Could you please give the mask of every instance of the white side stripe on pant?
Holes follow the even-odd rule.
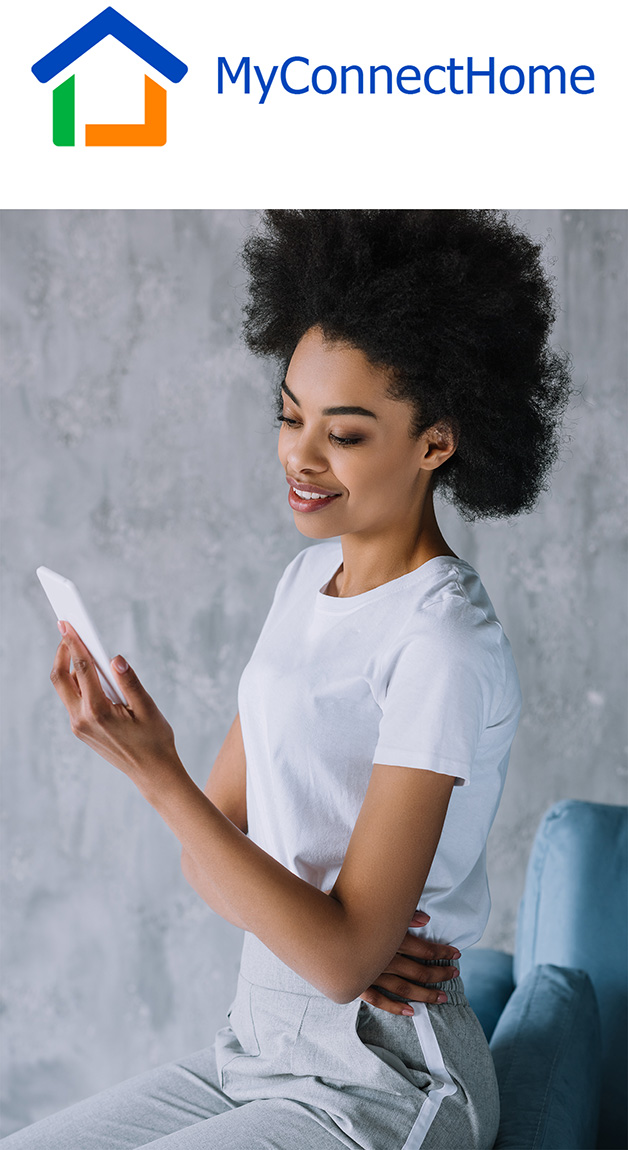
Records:
[[[444,1098],[455,1093],[457,1088],[444,1064],[440,1048],[437,1041],[425,1003],[414,1003],[415,1013],[413,1020],[423,1052],[428,1072],[442,1084],[430,1090],[402,1150],[419,1150]]]

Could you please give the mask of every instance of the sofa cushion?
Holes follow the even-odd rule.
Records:
[[[494,1060],[500,1093],[501,1115],[495,1150],[591,1150],[595,1145],[599,1113],[601,1078],[600,1054],[601,1050],[599,1012],[591,981],[585,972],[544,964],[533,968],[513,992],[495,1029],[490,1045]]]
[[[467,998],[481,1024],[487,1039],[490,1040],[499,1018],[514,988],[513,973],[513,956],[494,949],[474,947],[464,951],[460,961],[460,971]]]

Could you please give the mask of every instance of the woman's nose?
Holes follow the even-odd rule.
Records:
[[[286,458],[290,472],[294,475],[304,471],[321,471],[327,469],[327,463],[314,436],[302,430],[293,435]]]

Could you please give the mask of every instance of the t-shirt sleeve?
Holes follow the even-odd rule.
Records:
[[[379,701],[382,713],[373,762],[425,769],[455,776],[457,785],[468,785],[481,734],[485,725],[494,686],[494,666],[476,632],[474,637],[450,635],[442,636],[428,634],[413,638],[394,652],[382,674]]]

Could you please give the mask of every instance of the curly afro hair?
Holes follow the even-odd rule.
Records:
[[[390,369],[390,396],[413,403],[415,414],[409,429],[413,437],[439,422],[449,424],[457,438],[456,452],[433,473],[434,487],[468,519],[505,517],[532,509],[558,456],[560,420],[571,391],[566,357],[550,349],[546,340],[555,316],[552,288],[540,261],[542,247],[516,229],[503,213],[483,210],[271,210],[263,213],[260,230],[246,241],[242,255],[250,280],[243,327],[246,344],[255,353],[275,357],[285,371],[296,345],[308,329],[318,325],[325,337],[360,349],[374,365]],[[280,381],[274,397],[280,403]]]

